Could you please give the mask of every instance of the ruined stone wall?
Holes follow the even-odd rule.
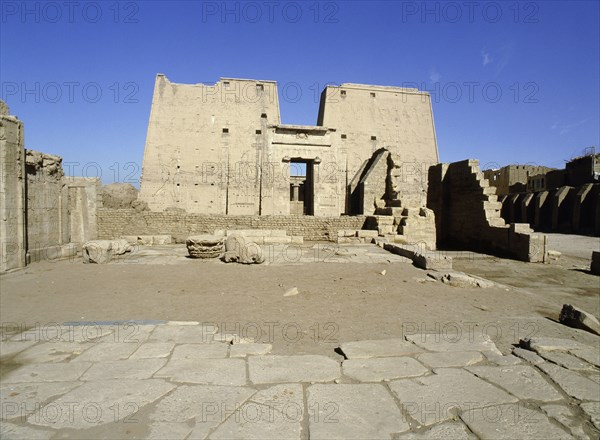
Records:
[[[502,216],[505,221],[527,223],[537,231],[588,234],[600,235],[600,183],[588,183],[577,187],[564,186],[548,191],[531,192],[513,195],[503,199]]]
[[[26,171],[27,181],[26,185],[27,203],[27,248],[29,255],[39,255],[44,249],[65,243],[64,239],[68,236],[68,224],[67,219],[68,213],[67,204],[62,202],[63,192],[63,180],[62,158],[32,150],[26,150]],[[32,261],[39,260],[35,256]]]
[[[450,247],[487,252],[509,256],[524,261],[544,261],[546,239],[544,235],[532,233],[528,225],[518,224],[507,225],[500,215],[501,203],[497,201],[495,190],[484,177],[477,160],[467,160],[448,164],[439,164],[431,167],[429,171],[429,187],[427,204],[435,213],[437,240],[438,247]]]
[[[25,164],[23,123],[14,116],[10,116],[8,108],[4,102],[0,100],[0,272],[25,266],[26,262],[25,255]]]
[[[337,231],[342,229],[349,230],[357,230],[362,228],[365,220],[363,216],[322,217],[300,216],[237,216],[193,214],[174,211],[158,212],[143,211],[139,212],[132,209],[103,209],[98,209],[98,235],[100,239],[111,239],[126,235],[151,235],[166,234],[180,238],[201,233],[211,233],[215,230],[222,229],[275,229],[286,230],[288,235],[295,236],[303,236],[305,240],[337,240]]]

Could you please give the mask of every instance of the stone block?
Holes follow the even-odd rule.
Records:
[[[559,316],[559,321],[565,325],[587,331],[600,336],[600,321],[590,313],[569,304],[564,304]]]
[[[357,231],[357,236],[360,238],[376,238],[380,235],[379,234],[377,230],[361,230]]]

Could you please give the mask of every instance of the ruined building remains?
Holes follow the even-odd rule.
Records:
[[[439,162],[430,95],[417,89],[344,83],[339,86],[327,86],[322,92],[316,126],[287,125],[281,123],[276,82],[223,78],[214,85],[172,83],[163,75],[157,75],[143,161],[140,198],[153,212],[179,208],[189,213],[237,215],[311,215],[323,217],[345,214],[373,214],[387,194],[369,186],[368,179],[375,152],[383,148],[393,154],[405,198],[404,205],[425,206],[428,166]]]

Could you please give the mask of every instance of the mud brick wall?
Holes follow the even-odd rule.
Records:
[[[98,239],[110,239],[126,235],[155,235],[164,234],[180,237],[196,234],[209,233],[219,229],[274,229],[285,230],[289,236],[303,236],[305,240],[323,240],[332,241],[337,240],[337,231],[343,229],[361,229],[365,220],[364,216],[318,217],[306,216],[241,216],[207,215],[168,211],[164,212],[138,211],[131,209],[110,209],[102,208],[97,211]]]

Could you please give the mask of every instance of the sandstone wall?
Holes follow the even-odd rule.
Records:
[[[25,266],[26,262],[25,253],[25,164],[23,124],[18,118],[9,115],[8,107],[0,100],[0,272]]]
[[[439,164],[429,168],[429,187],[427,204],[435,213],[437,240],[438,247],[449,247],[493,253],[508,256],[525,261],[544,261],[545,257],[546,236],[533,233],[526,224],[519,223],[507,225],[500,215],[501,203],[497,201],[496,191],[484,177],[477,160],[466,160],[449,164]]]
[[[362,216],[322,217],[300,216],[234,216],[193,214],[174,211],[156,212],[147,211],[139,212],[132,209],[108,209],[103,208],[97,210],[98,232],[98,239],[111,239],[126,235],[171,235],[177,238],[183,238],[189,235],[212,232],[219,229],[275,229],[286,230],[288,236],[303,236],[305,240],[337,240],[337,230],[361,229],[366,219]]]

